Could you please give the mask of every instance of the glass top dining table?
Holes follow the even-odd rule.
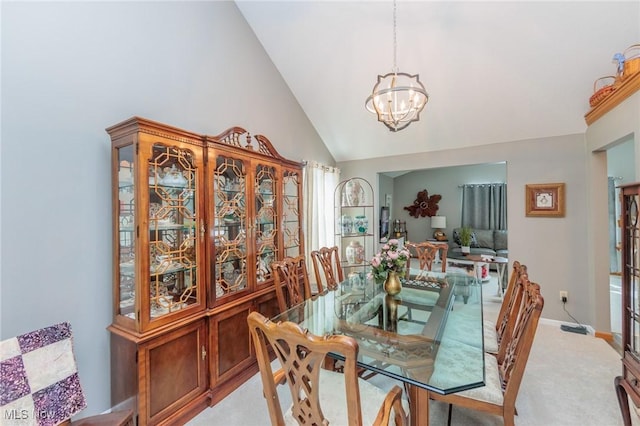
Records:
[[[484,385],[484,364],[482,290],[473,273],[456,272],[431,272],[402,280],[402,291],[394,296],[386,294],[381,283],[363,279],[361,285],[350,285],[347,279],[335,290],[327,290],[272,318],[274,322],[285,321],[295,322],[317,336],[339,334],[353,337],[359,344],[358,366],[405,383],[411,407],[411,424],[428,425],[428,392],[450,394]]]

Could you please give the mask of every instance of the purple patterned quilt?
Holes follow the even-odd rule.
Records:
[[[70,324],[65,322],[21,335],[0,342],[0,424],[21,426],[34,425],[55,425],[70,418],[86,407],[86,402],[80,383],[72,343],[72,334]]]

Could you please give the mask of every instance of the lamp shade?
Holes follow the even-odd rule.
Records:
[[[446,228],[446,217],[444,216],[432,216],[431,219],[431,228],[436,229],[442,229]]]

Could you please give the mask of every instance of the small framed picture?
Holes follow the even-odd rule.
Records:
[[[565,213],[565,183],[549,183],[547,184],[526,184],[526,216],[531,217],[564,217]]]

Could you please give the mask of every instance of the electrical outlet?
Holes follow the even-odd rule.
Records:
[[[560,299],[562,302],[566,302],[568,299],[568,291],[560,291]]]

